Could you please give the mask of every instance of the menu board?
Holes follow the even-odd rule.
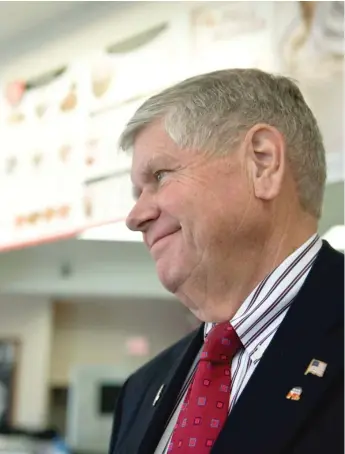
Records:
[[[335,1],[321,2],[305,2],[292,2],[291,11],[295,8],[294,20],[291,20],[283,26],[282,35],[284,39],[276,42],[281,46],[277,51],[281,57],[284,71],[299,79],[310,80],[316,83],[326,81],[343,73],[344,48],[345,41],[344,38],[344,2]]]
[[[118,137],[116,129],[124,126],[130,114],[134,112],[136,106],[131,104],[124,110],[119,109],[110,114],[91,117],[87,103],[85,77],[88,67],[75,65],[65,70],[63,74],[44,86],[24,93],[22,99],[13,106],[3,95],[0,101],[0,110],[2,114],[0,121],[0,204],[2,208],[0,216],[0,248],[4,248],[76,233],[92,224],[125,217],[125,210],[119,211],[116,206],[110,207],[109,202],[113,197],[112,191],[116,190],[121,180],[121,207],[130,208],[131,203],[129,175],[129,157],[118,153],[116,141]],[[101,179],[106,179],[108,183],[106,186],[97,184],[98,190],[91,189]],[[103,201],[109,206],[101,208]],[[97,211],[92,206],[97,204]],[[102,216],[95,214],[102,212]]]
[[[197,72],[206,72],[233,67],[250,68],[254,67],[271,72],[275,66],[272,37],[274,16],[274,5],[270,2],[247,2],[239,1],[223,2],[215,1],[213,2],[206,2],[192,10],[191,17],[193,56],[194,66]]]
[[[178,27],[163,23],[147,31],[108,48],[89,58],[74,62],[63,68],[59,68],[30,81],[5,84],[0,88],[0,211],[0,250],[10,249],[66,236],[73,236],[91,227],[124,220],[134,202],[129,178],[130,156],[118,150],[118,138],[127,121],[139,106],[147,97],[179,80],[180,66],[178,60],[182,53],[176,49],[174,36],[178,36]]]

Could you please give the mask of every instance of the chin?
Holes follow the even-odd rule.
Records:
[[[183,281],[181,274],[181,270],[179,270],[176,266],[172,267],[163,266],[157,261],[156,268],[157,274],[159,279],[161,283],[165,288],[167,290],[171,293],[176,294],[177,290]]]

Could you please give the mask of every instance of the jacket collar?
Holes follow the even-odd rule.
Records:
[[[273,324],[275,331],[278,327],[276,319],[279,315],[287,312],[297,294],[298,294],[310,271],[312,265],[322,246],[322,241],[316,233],[310,238],[300,247],[290,255],[260,283],[257,286],[245,300],[233,318],[230,322],[239,337],[244,348],[253,362],[255,362],[262,357],[268,344],[266,340],[272,330]],[[215,324],[206,322],[204,331],[205,337]]]

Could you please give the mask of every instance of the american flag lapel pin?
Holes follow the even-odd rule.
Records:
[[[310,373],[319,377],[323,377],[327,367],[327,363],[321,361],[313,358],[306,370],[304,375],[308,375]]]
[[[155,406],[161,397],[162,391],[163,391],[165,387],[164,383],[159,389],[153,401],[152,406]]]

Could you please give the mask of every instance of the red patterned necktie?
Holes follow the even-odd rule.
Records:
[[[232,326],[227,322],[214,326],[206,338],[196,371],[188,390],[172,435],[168,450],[168,454],[209,454],[227,418],[231,388],[231,361],[241,346],[241,342]]]

